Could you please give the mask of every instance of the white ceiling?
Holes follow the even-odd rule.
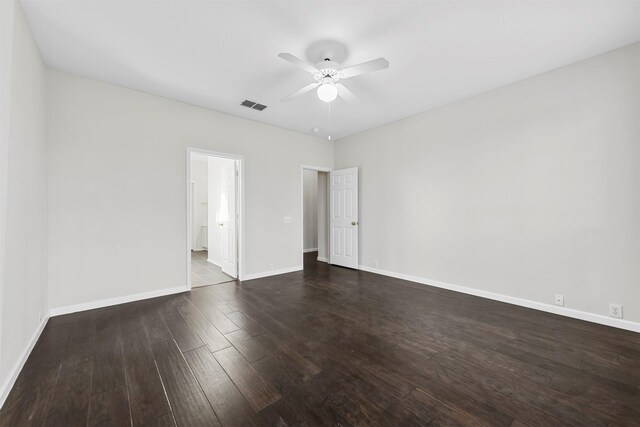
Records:
[[[47,66],[308,134],[316,127],[321,129],[319,135],[336,139],[418,113],[593,56],[640,40],[640,1],[602,1],[420,2],[310,1],[284,2],[268,1],[54,1],[21,0],[22,5]],[[349,66],[382,56],[390,61],[390,69],[346,80],[345,84],[361,99],[354,107],[338,99],[329,107],[312,92],[285,104],[279,99],[313,81],[310,75],[277,57],[278,52],[288,52],[314,62],[320,58],[307,58],[315,42],[334,39],[348,49],[342,65]],[[269,106],[262,113],[239,105],[246,98]]]

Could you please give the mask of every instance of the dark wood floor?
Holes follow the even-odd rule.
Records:
[[[215,285],[177,295],[51,318],[0,413],[0,426],[97,426],[122,425],[161,426],[273,426],[368,425],[395,426],[443,425],[530,426],[578,425],[582,426],[637,425],[640,418],[640,335],[461,294],[367,273],[334,267],[313,261],[314,254],[307,254],[305,271],[247,282]]]

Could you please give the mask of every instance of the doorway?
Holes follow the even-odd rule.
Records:
[[[329,169],[309,166],[302,166],[302,173],[302,253],[303,260],[302,265],[307,268],[319,261],[325,263],[329,263],[329,231],[328,222],[329,204],[328,199]]]
[[[358,176],[359,172],[357,167],[336,170],[302,165],[301,170],[302,204],[302,248],[301,252],[303,269],[313,270],[319,261],[329,264],[354,269],[359,269],[359,263]]]
[[[187,153],[188,163],[187,250],[187,279],[189,288],[212,285],[232,281],[241,278],[241,250],[240,239],[242,219],[241,188],[242,157],[199,150],[189,149]]]

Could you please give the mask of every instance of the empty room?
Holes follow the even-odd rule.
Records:
[[[0,426],[279,426],[640,426],[640,1],[384,1],[0,0]]]

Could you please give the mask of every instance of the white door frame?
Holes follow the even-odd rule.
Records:
[[[236,224],[237,235],[236,239],[238,276],[238,280],[244,280],[245,275],[244,270],[245,261],[244,256],[244,229],[245,224],[244,207],[245,203],[244,196],[244,156],[233,154],[212,151],[210,150],[188,147],[186,150],[186,191],[187,197],[186,204],[187,208],[186,217],[186,228],[187,232],[186,249],[186,269],[187,273],[186,282],[186,288],[188,291],[192,289],[191,276],[191,257],[192,235],[192,220],[191,216],[192,204],[190,187],[191,185],[191,160],[192,154],[200,154],[208,156],[224,158],[235,160],[238,162],[238,175],[236,189],[236,202],[238,218]]]
[[[329,173],[333,169],[319,166],[302,165],[300,171],[300,185],[301,203],[300,208],[301,216],[300,227],[301,235],[299,251],[300,255],[300,264],[301,268],[304,268],[304,199],[304,170],[311,170],[319,172],[324,172]],[[329,185],[327,185],[327,214],[329,214]],[[331,237],[329,232],[329,238],[326,243],[328,251],[330,247],[330,241]]]

